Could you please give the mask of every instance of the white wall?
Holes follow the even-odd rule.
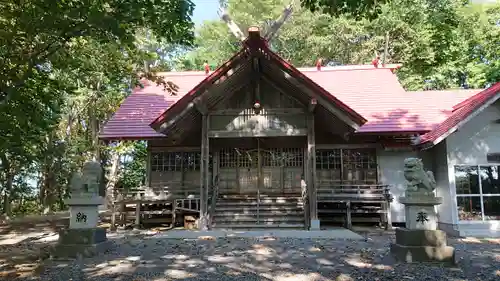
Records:
[[[442,223],[452,224],[456,224],[456,217],[454,214],[456,210],[456,200],[455,195],[450,186],[450,177],[453,177],[453,173],[449,174],[447,156],[446,139],[428,151],[433,157],[434,164],[433,165],[433,173],[434,173],[437,185],[436,191],[436,195],[443,198],[443,203],[437,206],[438,215],[439,219],[438,221]]]
[[[461,128],[446,139],[446,148],[448,153],[447,157],[451,191],[454,199],[453,212],[454,219],[458,224],[458,218],[455,195],[456,189],[454,175],[454,165],[459,164],[468,164],[473,165],[488,164],[486,157],[487,153],[500,152],[500,124],[493,123],[500,118],[500,100],[495,103],[473,118]],[[483,222],[475,223],[462,222],[459,226],[460,234],[464,236],[500,236],[500,222]]]
[[[393,195],[394,199],[391,205],[391,218],[393,223],[405,223],[405,216],[404,205],[399,202],[399,197],[404,195],[406,182],[403,171],[404,167],[404,159],[411,157],[417,157],[417,152],[411,151],[385,151],[382,149],[377,149],[377,159],[379,171],[379,181],[383,184],[391,185],[391,194]]]
[[[486,154],[492,152],[500,152],[500,125],[492,122],[500,118],[500,102],[497,101],[496,103],[486,109],[471,120],[456,132],[451,135],[447,138],[448,161],[450,162],[450,165],[461,164],[470,164],[475,165],[488,163],[486,159]]]

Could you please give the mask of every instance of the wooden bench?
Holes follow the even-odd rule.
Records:
[[[199,198],[198,194],[186,194],[189,193],[195,193],[186,190],[197,190],[199,194],[199,188],[175,188],[169,187],[161,188],[142,187],[129,190],[116,190],[112,213],[111,224],[112,229],[116,227],[116,216],[119,215],[121,225],[125,225],[133,213],[134,226],[138,227],[143,223],[169,223],[172,227],[175,223],[177,212],[194,212],[199,211]]]
[[[317,191],[318,215],[325,221],[336,221],[333,215],[342,214],[344,218],[343,221],[348,229],[352,228],[353,214],[360,215],[355,218],[360,222],[364,222],[377,221],[387,229],[391,227],[390,208],[390,203],[392,199],[388,185],[333,185],[330,187],[321,186]]]

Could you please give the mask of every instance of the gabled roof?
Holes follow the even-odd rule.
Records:
[[[450,119],[455,118],[471,104],[480,103],[483,95],[475,95],[482,90],[461,90],[406,92],[402,87],[393,71],[394,67],[388,68],[376,68],[371,65],[324,67],[319,71],[315,68],[295,68],[275,54],[268,53],[277,63],[305,81],[316,91],[328,98],[352,118],[363,125],[355,132],[359,134],[366,133],[374,134],[429,133],[421,137],[423,142],[433,140],[432,134],[437,134]],[[144,81],[144,88],[136,88],[133,92],[122,104],[115,114],[105,125],[100,135],[100,139],[144,139],[165,137],[148,126],[152,123],[157,125],[176,116],[179,110],[171,110],[175,107],[180,108],[185,107],[195,98],[233,67],[234,62],[246,54],[244,49],[208,76],[203,72],[190,71],[186,72],[170,72],[159,74],[178,86],[177,96],[172,96],[154,83]]]
[[[453,110],[449,117],[434,128],[429,132],[420,137],[418,145],[427,148],[437,144],[464,125],[470,120],[493,103],[500,98],[500,82],[498,82],[490,87],[457,104],[452,108]]]
[[[208,77],[205,73],[205,77],[198,84],[193,84],[192,88],[175,103],[170,106],[165,108],[164,111],[149,125],[153,128],[158,128],[160,124],[169,118],[169,115],[174,107],[179,107],[186,106],[194,100],[194,96],[198,93],[204,89],[206,89],[215,82],[223,75],[227,74],[227,72],[233,68],[238,59],[240,59],[246,54],[245,49],[243,49],[238,52],[226,62],[220,66],[213,72],[208,75]]]
[[[378,68],[367,68],[355,66],[349,67],[326,67],[319,71],[309,68],[297,68],[303,73],[346,104],[364,116],[368,121],[357,132],[362,133],[428,132],[432,130],[451,115],[454,106],[480,92],[482,90],[460,90],[438,91],[405,92],[390,69]],[[142,139],[164,137],[149,126],[159,115],[185,95],[196,85],[208,77],[204,72],[196,71],[187,72],[174,72],[162,73],[166,80],[171,81],[176,84],[179,88],[176,96],[172,96],[154,83],[143,80],[144,88],[137,87],[133,92],[122,104],[111,119],[106,123],[100,134],[101,139]]]
[[[270,58],[270,61],[276,64],[282,68],[293,77],[302,81],[305,85],[324,97],[331,102],[345,114],[359,127],[367,121],[364,117],[348,106],[323,88],[268,48],[267,42],[262,38],[257,30],[250,33],[249,37],[243,42],[243,48],[235,55],[209,75],[199,83],[183,97],[179,101],[168,108],[158,117],[151,123],[151,127],[158,130],[163,123],[168,119],[174,117],[168,115],[176,108],[186,108],[188,104],[194,100],[195,96],[203,94],[202,91],[207,89],[215,82],[224,75],[228,73],[238,62],[242,58],[246,55],[255,52],[260,55],[264,54],[265,57]]]

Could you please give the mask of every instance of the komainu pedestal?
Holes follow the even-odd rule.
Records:
[[[72,179],[71,186],[71,198],[67,199],[65,203],[69,206],[70,212],[70,221],[68,229],[64,229],[59,232],[59,239],[58,243],[53,250],[52,256],[56,258],[75,258],[79,256],[87,257],[92,256],[104,251],[111,246],[107,238],[105,229],[97,227],[99,218],[98,206],[104,204],[104,199],[98,195],[98,191],[101,169],[99,164],[94,162],[89,162],[84,165],[83,175],[76,174]]]
[[[430,262],[455,263],[455,251],[453,247],[447,245],[447,240],[446,233],[437,229],[438,218],[435,209],[436,206],[442,203],[442,198],[434,195],[434,191],[436,184],[432,172],[424,172],[422,160],[415,158],[410,158],[405,160],[405,176],[407,183],[406,197],[400,197],[399,202],[405,205],[406,228],[396,229],[396,243],[391,245],[391,252],[398,260],[406,262]]]

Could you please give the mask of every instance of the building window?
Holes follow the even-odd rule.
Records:
[[[377,174],[376,149],[318,149],[316,152],[316,168],[321,181],[326,180],[337,182],[340,184],[377,184]]]
[[[153,152],[151,155],[151,171],[156,172],[162,172],[171,171],[175,172],[188,171],[199,171],[201,162],[201,153],[197,151],[192,152]],[[212,162],[211,155],[209,155],[209,169],[211,170],[212,166]]]
[[[500,220],[500,179],[499,175],[500,169],[500,165],[484,165],[464,166],[455,166],[455,178],[458,214],[459,220],[464,221]]]

